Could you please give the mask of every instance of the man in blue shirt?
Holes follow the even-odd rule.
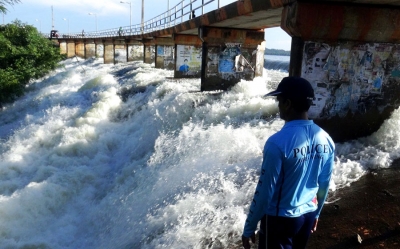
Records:
[[[269,138],[264,146],[261,172],[249,213],[245,223],[242,239],[244,249],[250,249],[250,238],[254,243],[257,224],[261,220],[259,235],[259,248],[266,248],[267,244],[269,249],[305,249],[310,234],[316,231],[319,216],[327,196],[334,162],[334,154],[335,146],[333,141],[327,133],[312,121],[308,119],[307,113],[314,99],[314,90],[308,81],[299,77],[285,77],[280,83],[275,91],[269,93],[265,96],[277,96],[280,117],[285,120],[285,124],[281,130]]]

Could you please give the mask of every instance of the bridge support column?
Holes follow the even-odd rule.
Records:
[[[156,46],[155,51],[155,68],[157,68],[173,70],[174,68],[175,63],[174,58],[174,40],[171,38],[165,38],[157,37],[159,38],[155,38],[155,42]]]
[[[94,41],[95,40],[86,40],[84,45],[85,47],[85,59],[92,58],[90,57],[95,57],[96,55],[96,45]]]
[[[113,64],[115,63],[114,58],[115,58],[114,51],[114,46],[113,41],[109,41],[107,40],[103,42],[104,50],[103,54],[104,58],[104,64]]]
[[[369,135],[376,131],[381,125],[399,105],[398,96],[400,96],[400,33],[400,10],[396,8],[387,8],[380,6],[364,6],[329,4],[303,3],[297,2],[284,8],[280,27],[293,37],[290,70],[290,75],[298,75],[308,79],[313,86],[316,94],[316,99],[309,112],[309,116],[325,129],[333,138],[337,142],[353,139]]]
[[[201,78],[201,67],[202,59],[201,61],[202,53],[202,42],[197,35],[180,35],[176,34],[174,37],[175,47],[174,56],[175,54],[175,63],[174,78]]]
[[[203,42],[202,66],[201,75],[201,91],[219,90],[226,90],[238,83],[242,79],[251,81],[257,76],[262,76],[264,61],[264,53],[265,47],[264,34],[264,30],[251,30],[209,27],[203,27],[199,29],[199,35]]]
[[[75,42],[73,41],[68,41],[67,44],[67,58],[70,58],[75,56],[76,55],[75,52]]]
[[[65,41],[61,41],[59,42],[60,50],[60,54],[67,54],[67,42]]]
[[[85,55],[85,43],[82,41],[80,41],[75,44],[75,54],[80,57],[82,58],[86,58]]]
[[[146,63],[150,64],[155,62],[155,43],[153,39],[145,39],[143,40],[144,48],[144,63]]]
[[[126,46],[127,51],[127,55],[128,55],[127,59],[128,63],[130,61],[135,61],[139,60],[144,61],[144,46],[142,42],[134,40],[128,40],[126,41],[127,45],[127,48]]]

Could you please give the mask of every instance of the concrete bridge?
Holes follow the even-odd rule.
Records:
[[[148,21],[137,25],[84,34],[60,34],[58,39],[62,53],[69,57],[78,56],[86,58],[96,56],[104,57],[104,63],[116,63],[135,60],[142,60],[147,63],[155,63],[155,67],[174,70],[174,78],[197,77],[201,78],[201,90],[206,91],[219,89],[226,90],[242,79],[251,80],[263,73],[264,50],[269,38],[264,39],[264,29],[279,26],[292,37],[292,41],[289,74],[306,78],[312,83],[316,93],[316,99],[309,113],[310,117],[327,130],[337,142],[369,135],[380,127],[382,123],[399,106],[400,80],[400,0],[241,0],[221,7],[218,0],[184,0],[166,12]],[[212,11],[205,13],[204,9],[214,6]]]

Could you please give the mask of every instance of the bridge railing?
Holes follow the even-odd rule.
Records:
[[[121,36],[128,36],[145,34],[177,25],[197,16],[202,15],[215,9],[220,7],[220,0],[183,0],[165,12],[143,23],[130,26],[127,26],[92,32],[86,32],[66,34],[58,34],[59,38],[101,38]]]

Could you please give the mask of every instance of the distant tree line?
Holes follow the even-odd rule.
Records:
[[[290,51],[286,51],[281,49],[270,49],[266,48],[265,51],[265,55],[277,55],[290,56]]]
[[[0,26],[0,104],[12,101],[17,97],[23,95],[25,87],[29,83],[31,79],[37,79],[44,76],[49,72],[57,67],[59,63],[65,56],[60,55],[59,47],[55,46],[52,41],[47,38],[42,36],[34,26],[23,24],[17,20],[10,24]]]

